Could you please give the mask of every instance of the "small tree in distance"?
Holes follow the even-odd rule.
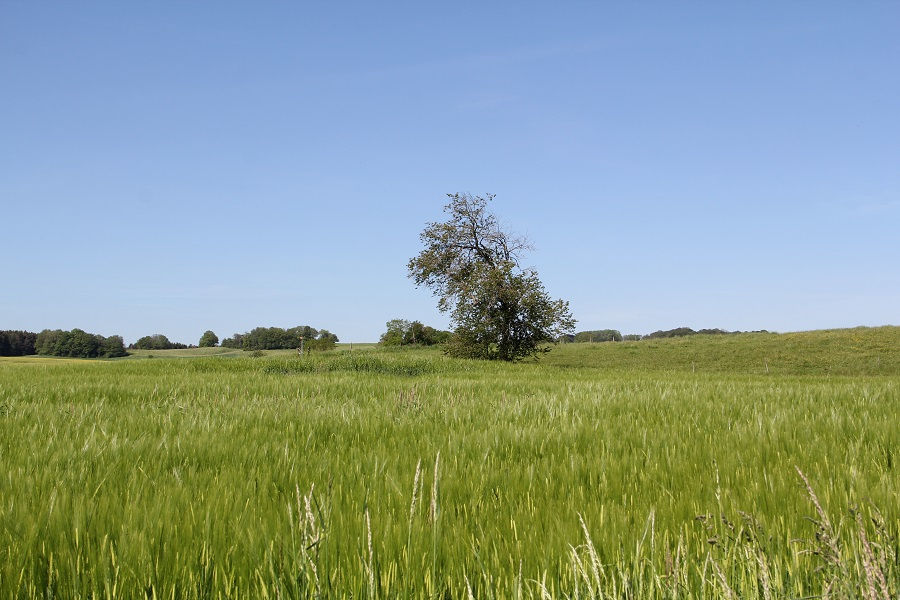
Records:
[[[403,345],[406,334],[409,329],[411,324],[408,320],[402,319],[392,319],[386,323],[386,332],[382,334],[379,343],[386,346],[399,346]]]
[[[201,337],[198,344],[199,347],[215,347],[219,343],[219,339],[217,335],[211,330],[207,330]]]
[[[423,285],[439,297],[438,308],[443,312],[449,312],[456,329],[447,346],[448,352],[456,356],[514,361],[544,351],[544,345],[573,330],[575,322],[566,301],[550,299],[534,269],[520,267],[521,255],[530,248],[526,239],[514,237],[501,229],[495,216],[485,209],[494,195],[482,197],[465,194],[448,194],[449,202],[443,210],[449,215],[446,221],[429,223],[420,236],[425,248],[408,262],[409,275],[419,287]]]

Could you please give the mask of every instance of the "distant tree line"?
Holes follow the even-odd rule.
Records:
[[[112,358],[126,356],[127,354],[122,337],[117,335],[106,337],[96,334],[89,333],[77,328],[70,331],[45,329],[36,336],[34,347],[36,354],[65,357],[86,358]]]
[[[619,342],[623,341],[623,335],[617,330],[607,329],[597,330],[582,331],[572,334],[560,336],[557,341],[561,343],[576,343]]]
[[[17,330],[4,330],[0,332],[0,356],[23,356],[36,354],[35,345],[38,334],[32,332]]]
[[[222,347],[246,350],[292,349],[300,347],[302,336],[304,349],[315,351],[322,351],[332,349],[339,340],[337,336],[325,329],[318,330],[310,326],[306,325],[285,329],[277,327],[257,327],[248,332],[242,334],[236,333],[220,342]]]
[[[588,342],[619,342],[623,341],[623,337],[620,331],[611,329],[605,329],[601,330],[593,330],[577,332],[574,337],[573,341],[577,343]]]
[[[393,319],[386,323],[386,332],[382,334],[379,343],[385,346],[419,345],[428,346],[445,343],[452,336],[452,332],[439,330],[425,325],[418,321],[410,321],[402,319]]]
[[[86,358],[109,358],[127,356],[127,351],[122,337],[117,335],[106,337],[76,329],[69,331],[46,329],[39,333],[16,330],[0,330],[0,356],[12,356],[41,355]],[[332,349],[339,340],[337,336],[325,329],[319,330],[309,326],[299,326],[287,329],[275,327],[258,327],[244,334],[237,333],[221,342],[223,347],[247,350],[289,349],[299,348],[302,336],[305,350],[320,351]],[[194,348],[198,346],[174,342],[161,333],[141,337],[126,348],[133,350],[165,350]],[[206,331],[199,340],[199,347],[215,347],[220,341],[213,331]]]
[[[713,329],[702,329],[696,331],[687,327],[680,327],[669,330],[661,330],[642,336],[642,339],[657,339],[664,338],[681,337],[693,335],[729,335],[743,333],[739,331],[729,331],[717,328]]]
[[[148,350],[157,350],[186,349],[192,347],[185,344],[171,341],[164,334],[154,334],[152,335],[144,336],[128,346],[129,349]]]
[[[610,329],[586,331],[579,332],[573,335],[562,336],[557,340],[563,343],[639,341],[639,340],[673,338],[694,335],[731,335],[743,332],[737,331],[729,331],[717,328],[696,330],[686,327],[680,327],[675,329],[661,330],[645,335],[634,334],[622,335],[619,331]],[[759,330],[752,333],[766,333],[766,330]]]

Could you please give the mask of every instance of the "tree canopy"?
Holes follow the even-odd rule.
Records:
[[[324,329],[320,330],[306,325],[285,329],[278,327],[257,327],[243,334],[237,333],[221,342],[222,347],[251,350],[292,349],[299,348],[301,336],[304,341],[304,348],[312,350],[325,350],[333,348],[338,341],[338,336]]]
[[[452,332],[439,330],[423,324],[419,321],[410,321],[403,319],[392,319],[386,323],[386,331],[381,336],[379,343],[385,346],[419,345],[428,346],[445,343],[450,337]]]
[[[573,341],[577,343],[584,342],[618,342],[623,341],[623,335],[617,330],[605,329],[603,330],[596,330],[582,331],[575,334]]]
[[[76,328],[70,331],[56,330],[44,330],[37,335],[35,342],[35,349],[38,354],[55,356],[85,358],[111,358],[124,356],[127,354],[122,337],[117,335],[106,337],[96,334],[92,334]]]
[[[447,346],[449,352],[457,356],[516,361],[545,349],[544,344],[555,341],[559,336],[572,331],[575,323],[566,301],[550,299],[534,269],[520,267],[523,252],[531,248],[526,239],[511,235],[501,228],[495,216],[487,210],[487,204],[493,199],[493,195],[448,194],[449,202],[444,208],[447,221],[429,223],[419,237],[425,248],[407,264],[409,275],[417,285],[429,288],[438,298],[438,309],[450,314],[455,330]]]
[[[219,338],[212,330],[208,330],[204,332],[199,340],[198,347],[215,347],[219,342]]]
[[[152,350],[185,349],[189,347],[182,343],[170,341],[164,334],[152,334],[154,335],[144,336],[140,338],[128,347],[131,349]]]
[[[35,344],[38,334],[31,332],[19,330],[4,330],[0,332],[0,356],[22,356],[35,354]]]

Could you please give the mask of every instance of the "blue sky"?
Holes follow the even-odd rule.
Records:
[[[374,341],[390,318],[402,317],[446,327],[431,295],[406,279],[406,263],[419,249],[418,234],[427,221],[440,220],[446,192],[495,193],[494,211],[511,230],[528,235],[536,248],[527,261],[538,270],[551,295],[569,300],[580,329],[611,328],[634,334],[680,326],[789,330],[900,323],[900,5],[894,2],[688,3],[406,3],[40,3],[0,1],[0,221],[5,249],[1,255],[0,329],[79,328],[132,340],[156,332],[189,344],[210,328],[222,337],[258,326],[309,324],[333,330],[344,341]]]

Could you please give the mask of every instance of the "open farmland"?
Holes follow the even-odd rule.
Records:
[[[799,598],[831,593],[831,597],[894,598],[900,589],[900,468],[900,327],[786,334],[750,334],[560,347],[537,363],[501,364],[446,359],[439,351],[336,351],[302,358],[286,353],[168,358],[160,351],[150,360],[77,361],[21,358],[0,361],[0,598],[460,597]]]

